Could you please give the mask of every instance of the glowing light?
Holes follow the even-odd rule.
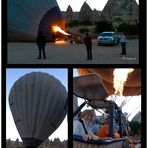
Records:
[[[113,83],[114,81],[115,94],[118,95],[122,96],[123,91],[125,82],[127,81],[128,75],[130,73],[134,71],[134,69],[115,69],[113,75],[114,73],[114,78]]]
[[[55,32],[59,32],[65,35],[71,35],[67,33],[58,26],[52,26],[52,30]]]
[[[58,40],[60,41],[55,41],[55,44],[63,44],[67,43],[63,40]]]

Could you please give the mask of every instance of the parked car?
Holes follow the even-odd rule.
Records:
[[[98,37],[97,39],[98,45],[105,45],[103,44],[115,45],[119,43],[119,37],[116,32],[102,32]]]

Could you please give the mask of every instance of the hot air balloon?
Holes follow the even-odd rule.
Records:
[[[73,147],[76,148],[96,148],[98,147],[103,148],[104,146],[108,148],[115,147],[121,148],[126,147],[129,145],[128,141],[124,138],[125,134],[124,131],[127,131],[127,136],[128,134],[128,128],[127,124],[129,124],[123,120],[124,116],[122,112],[122,108],[116,104],[117,103],[113,100],[108,100],[108,96],[113,95],[115,90],[114,91],[113,82],[113,74],[114,68],[96,68],[98,69],[92,68],[78,68],[78,70],[79,76],[73,78],[73,94],[80,98],[84,100],[84,101],[79,107],[73,114],[75,117],[86,104],[90,106],[94,109],[98,111],[101,109],[102,113],[110,119],[109,124],[109,128],[108,135],[113,138],[112,140],[108,139],[92,140],[84,141],[82,137],[82,136],[77,135],[73,135]],[[136,68],[133,72],[129,74],[126,82],[125,82],[123,95],[125,96],[129,96],[140,95],[141,93],[141,73],[140,69]],[[114,118],[118,119],[118,124],[119,128],[120,138],[114,139]]]
[[[115,68],[95,68],[97,69],[93,68],[78,68],[78,72],[80,76],[81,75],[92,73],[95,73],[99,75],[100,75],[101,78],[103,83],[109,94],[114,94],[113,81],[113,72]],[[140,95],[141,93],[141,70],[137,68],[135,68],[133,72],[130,74],[129,75],[127,80],[124,85],[123,96],[129,96]]]
[[[35,0],[29,1],[31,0],[18,1],[20,0],[8,0],[8,41],[35,41],[38,33],[41,32],[42,32],[44,36],[45,36],[47,41],[52,41],[53,39],[52,25],[56,25],[62,28],[63,29],[65,29],[65,22],[62,16],[61,12],[57,3],[56,0],[42,0],[44,1]]]
[[[26,147],[36,147],[39,145],[53,133],[59,126],[62,122],[66,115],[67,109],[66,111],[67,99],[67,92],[65,88],[60,81],[53,76],[46,73],[38,72],[31,72],[19,78],[14,84],[11,89],[9,96],[9,103],[15,124],[22,139]]]

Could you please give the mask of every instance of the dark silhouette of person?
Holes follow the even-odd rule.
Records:
[[[87,34],[89,33],[86,33],[86,37],[84,38],[84,42],[86,47],[87,53],[87,60],[92,60],[92,38]]]
[[[127,38],[125,33],[123,31],[120,37],[120,39],[122,51],[121,55],[126,55],[126,42]]]
[[[73,44],[73,36],[71,35],[68,36],[70,44]]]
[[[56,36],[54,32],[52,34],[54,44],[56,40]]]
[[[45,60],[46,58],[45,49],[46,41],[45,37],[42,33],[41,31],[38,35],[36,40],[38,48],[39,48],[39,54],[38,59],[41,59],[42,57],[42,53],[43,51],[43,56]]]

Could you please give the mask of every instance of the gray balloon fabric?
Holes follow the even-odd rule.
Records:
[[[25,75],[18,79],[14,84],[11,89],[9,96],[9,103],[10,107],[14,120],[15,123],[19,133],[23,141],[26,146],[32,146],[36,147],[40,144],[46,139],[57,129],[64,119],[66,115],[67,109],[66,111],[65,105],[67,101],[67,92],[65,88],[60,81],[53,76],[50,75],[46,73],[38,72],[33,72]]]
[[[8,41],[35,41],[37,36],[38,32],[42,31],[43,33],[46,37],[47,41],[53,40],[52,25],[58,25],[62,28],[65,27],[64,20],[63,20],[61,12],[57,3],[56,0],[31,0],[25,0],[21,1],[17,0],[8,0]]]
[[[90,73],[92,74],[81,75],[83,76],[78,76],[73,78],[73,94],[77,96],[78,97],[88,100],[91,102],[93,100],[106,100],[107,96],[108,98],[108,93],[106,89],[103,84],[101,79],[100,76],[94,73]]]

